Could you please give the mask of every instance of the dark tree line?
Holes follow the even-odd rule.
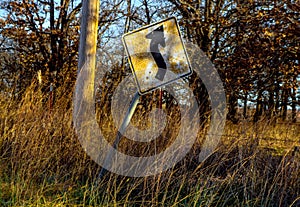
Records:
[[[263,118],[272,119],[279,118],[286,119],[291,108],[291,120],[296,121],[297,110],[299,106],[299,78],[300,69],[299,65],[300,43],[300,8],[296,0],[286,0],[282,1],[272,0],[259,1],[255,0],[216,1],[210,0],[193,1],[189,0],[140,0],[136,1],[126,0],[106,0],[101,2],[99,18],[99,37],[98,45],[99,51],[108,49],[123,51],[120,45],[115,44],[122,34],[137,28],[170,16],[177,16],[183,34],[186,39],[198,45],[215,65],[218,70],[225,87],[228,107],[228,119],[236,121],[240,118],[253,117],[254,122]],[[76,76],[78,55],[81,0],[62,0],[58,1],[50,0],[5,0],[0,3],[0,58],[1,76],[0,89],[13,95],[22,94],[23,90],[35,80],[39,80],[45,89],[52,83],[56,85],[63,85],[72,91]],[[107,79],[121,78],[130,72],[124,56],[124,52],[120,52],[116,55],[108,54],[103,60],[110,69],[111,74],[107,74]],[[205,88],[198,78],[192,75],[188,80],[199,100],[207,99]],[[168,104],[173,100],[165,94],[164,102]],[[151,99],[145,97],[145,106]],[[113,75],[121,71],[122,75]]]

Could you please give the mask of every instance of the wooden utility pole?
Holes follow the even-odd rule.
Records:
[[[89,83],[82,90],[86,101],[90,103],[94,101],[94,83],[95,79],[96,57],[97,42],[98,20],[99,12],[100,0],[82,0],[81,26],[80,31],[79,59],[78,62],[78,75],[85,64],[86,66],[86,71],[89,75],[87,76],[86,83]]]
[[[93,74],[95,72],[96,62],[96,54],[97,42],[98,20],[99,12],[100,0],[82,0],[82,12],[80,34],[79,57],[78,67],[78,71],[79,73],[81,69],[84,64],[89,64],[91,70],[93,70]]]
[[[77,78],[75,88],[74,96],[73,119],[74,127],[83,147],[95,161],[98,156],[97,151],[97,147],[102,145],[100,138],[101,134],[98,129],[98,124],[95,118],[95,97],[94,93],[96,62],[97,37],[98,27],[98,18],[99,14],[100,0],[82,0],[81,26],[80,31],[80,37],[79,54]]]

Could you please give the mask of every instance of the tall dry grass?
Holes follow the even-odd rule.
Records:
[[[101,180],[95,180],[101,168],[84,153],[77,138],[72,125],[72,91],[65,91],[63,87],[55,89],[55,103],[51,111],[47,102],[47,94],[42,94],[34,84],[26,90],[21,100],[14,100],[2,94],[0,109],[0,206],[166,206],[300,206],[300,155],[299,151],[300,127],[296,125],[273,125],[265,121],[254,124],[247,119],[236,125],[228,123],[220,145],[214,154],[202,163],[198,163],[197,156],[201,146],[196,144],[186,158],[171,169],[158,175],[141,178],[133,178],[116,175],[108,172]]]

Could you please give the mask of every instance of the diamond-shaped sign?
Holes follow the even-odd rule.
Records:
[[[123,43],[125,47],[131,67],[133,73],[140,93],[143,94],[181,78],[190,75],[192,71],[184,45],[175,16],[162,21],[149,25],[123,35]]]

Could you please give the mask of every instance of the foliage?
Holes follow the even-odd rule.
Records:
[[[103,52],[111,53],[112,50],[119,51],[123,49],[114,43],[123,33],[147,24],[172,15],[177,17],[182,28],[182,32],[186,39],[195,43],[208,55],[218,69],[226,90],[230,120],[237,121],[239,117],[236,109],[243,107],[242,117],[252,116],[249,109],[251,103],[255,109],[254,121],[258,121],[263,114],[267,114],[268,119],[282,117],[284,121],[288,115],[288,108],[292,109],[292,120],[296,121],[297,106],[299,106],[299,55],[300,51],[299,28],[299,7],[295,1],[225,1],[180,1],[176,0],[162,1],[138,1],[124,0],[112,1],[101,1],[101,9],[99,21],[99,43],[98,47],[103,60],[109,68],[114,68],[114,64],[122,64],[125,68],[124,53],[114,57]],[[13,95],[20,94],[33,79],[39,78],[43,79],[42,83],[45,91],[49,91],[49,82],[59,86],[62,82],[69,82],[68,88],[71,90],[76,77],[76,68],[79,34],[79,11],[82,3],[76,1],[64,0],[58,3],[53,0],[45,1],[23,0],[15,1],[7,0],[1,3],[0,33],[1,89],[13,88]],[[200,101],[205,99],[205,87],[203,86],[194,88],[194,92]],[[199,81],[192,76],[189,80],[192,86],[199,85]]]
[[[49,85],[49,82],[60,84],[74,79],[78,49],[79,22],[79,18],[78,14],[82,4],[74,5],[74,2],[69,0],[61,1],[59,5],[53,1],[40,1],[26,0],[12,1],[8,0],[1,2],[0,6],[3,16],[1,19],[2,24],[1,31],[2,44],[0,49],[2,61],[2,73],[7,74],[12,74],[20,80],[18,85],[14,85],[20,90],[26,88],[32,80],[38,77],[44,86]]]
[[[0,2],[0,185],[0,206],[189,206],[300,206],[300,183],[299,124],[290,124],[297,121],[296,117],[299,106],[299,63],[300,45],[299,10],[298,1],[292,0],[277,1],[273,0],[258,1],[254,0],[217,1],[211,0],[192,1],[188,0],[136,0],[102,0],[98,32],[99,67],[104,67],[108,69],[104,77],[97,86],[97,101],[96,106],[99,125],[110,142],[116,131],[110,112],[111,97],[118,84],[130,71],[119,38],[124,33],[172,15],[177,17],[184,37],[199,46],[216,66],[223,81],[227,97],[229,113],[228,119],[235,123],[227,122],[225,133],[219,147],[205,162],[199,163],[197,159],[208,122],[204,124],[192,149],[182,162],[178,163],[173,169],[155,176],[143,178],[128,178],[108,173],[101,181],[94,182],[101,168],[87,156],[77,138],[72,125],[72,90],[76,79],[80,29],[80,16],[81,2],[76,0],[5,0]],[[159,92],[155,92],[143,97],[132,122],[139,127],[147,127],[149,111],[158,105]],[[165,104],[170,127],[178,128],[178,107],[176,101],[168,94],[164,92],[162,102]],[[194,75],[188,80],[198,100],[208,104],[205,89],[201,84],[201,80]],[[143,147],[150,153],[148,144],[142,146],[125,140],[122,145],[123,152],[142,153],[139,148]],[[287,121],[274,124],[273,120],[279,117]],[[173,137],[177,130],[169,130],[167,136]],[[159,140],[158,146],[165,147],[166,140]],[[51,82],[55,87],[53,93],[48,93]],[[290,119],[288,109],[292,110]]]
[[[296,106],[300,104],[296,97],[299,92],[297,90],[299,86],[299,56],[300,50],[299,27],[299,6],[293,1],[218,1],[185,1],[169,0],[181,14],[181,22],[185,29],[184,33],[188,39],[195,41],[201,48],[208,55],[218,68],[224,83],[228,97],[229,117],[232,121],[236,120],[238,101],[244,105],[243,117],[247,117],[247,109],[249,102],[255,104],[256,112],[253,119],[257,121],[264,111],[270,118],[274,115],[282,115],[283,119],[286,119],[287,113],[287,106],[290,105],[293,110],[293,120],[296,121]]]

